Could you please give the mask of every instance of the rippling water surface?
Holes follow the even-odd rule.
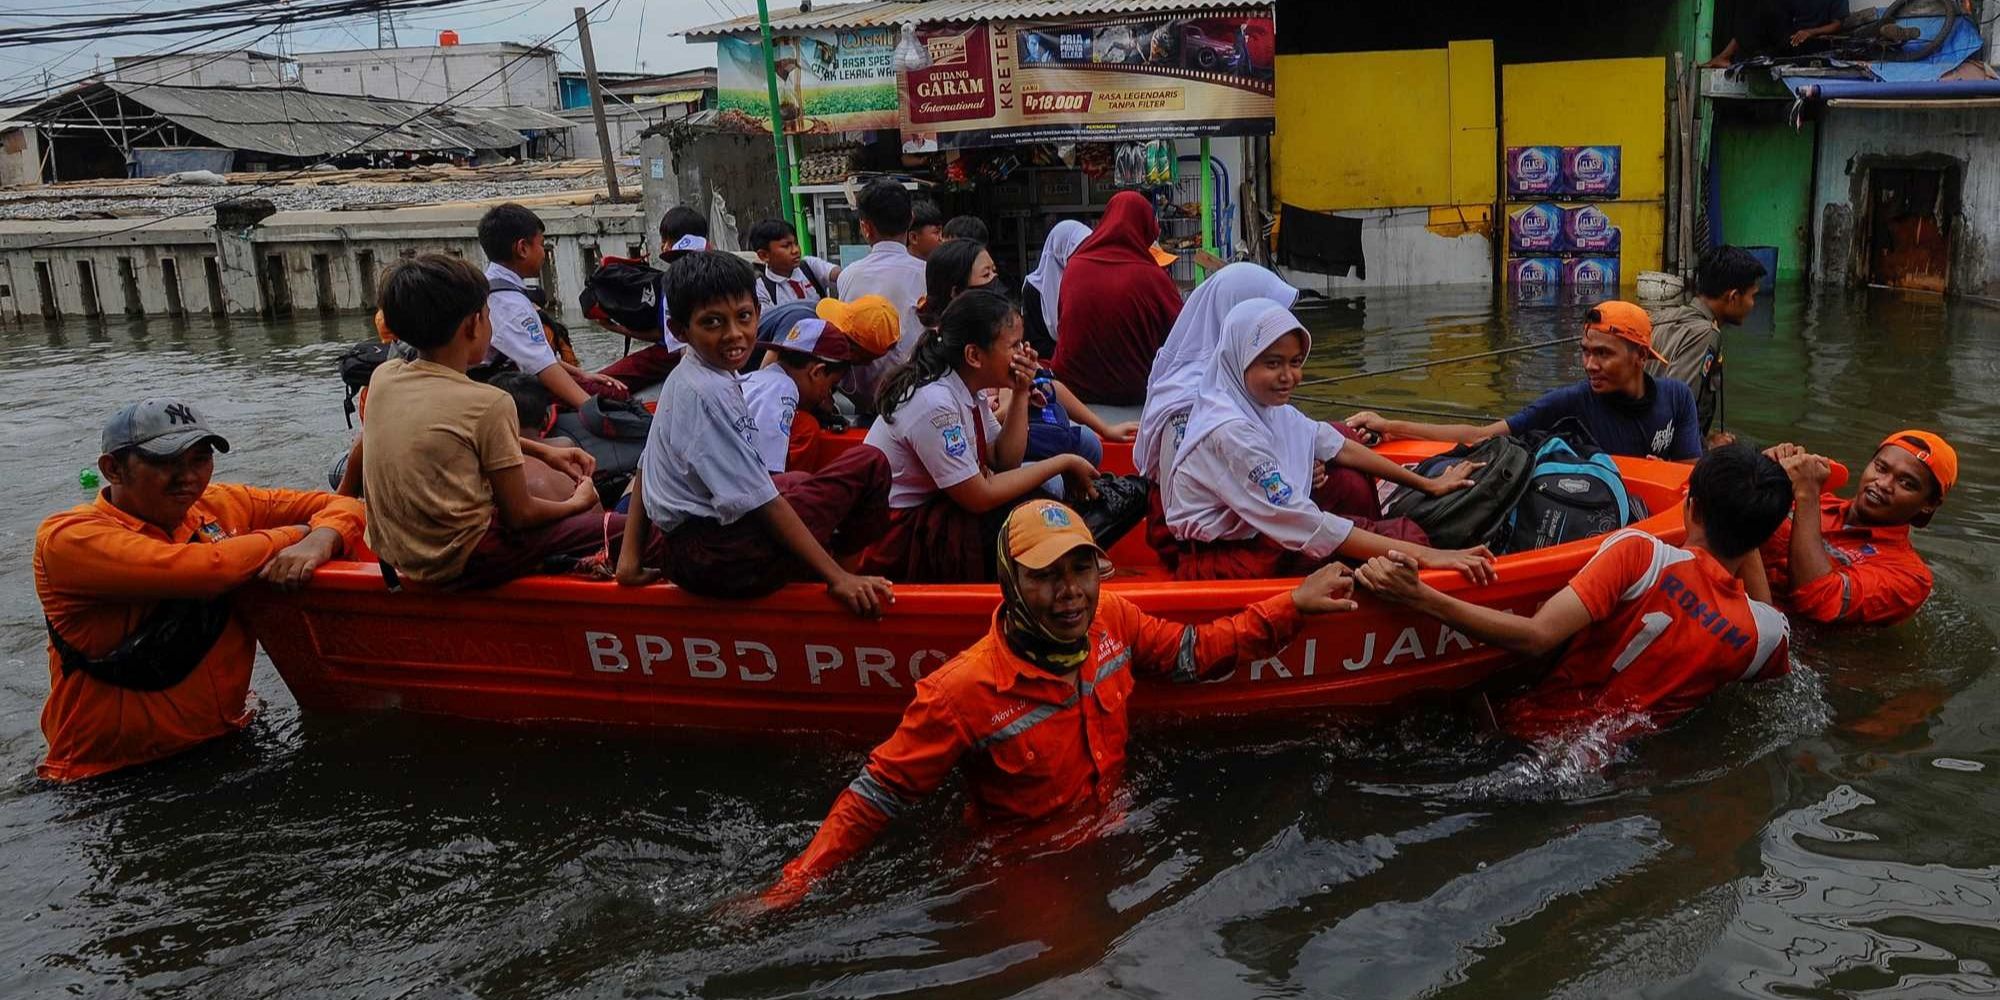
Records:
[[[742,922],[717,916],[724,901],[762,886],[804,841],[871,741],[692,741],[658,733],[495,727],[412,717],[304,717],[268,664],[255,677],[264,708],[249,731],[177,760],[81,788],[45,789],[32,780],[48,676],[28,557],[40,517],[86,498],[76,482],[114,405],[147,393],[196,396],[237,447],[217,462],[219,478],[311,487],[346,440],[332,363],[365,321],[72,323],[0,330],[0,771],[0,996],[454,997],[1117,996],[1250,997],[1578,996],[1957,997],[2000,993],[2000,693],[1995,682],[1995,418],[2000,416],[2000,311],[1882,294],[1826,295],[1788,289],[1728,341],[1730,427],[1764,442],[1792,437],[1857,463],[1885,433],[1911,424],[1937,427],[1959,444],[1965,478],[1920,546],[1938,574],[1938,595],[1912,623],[1876,633],[1802,633],[1792,679],[1727,695],[1711,709],[1600,771],[1562,759],[1527,767],[1497,756],[1442,710],[1388,720],[1180,725],[1141,733],[1122,815],[1090,844],[1055,856],[998,852],[958,825],[959,794],[941,794],[790,915]],[[1335,377],[1573,333],[1576,308],[1498,307],[1480,292],[1384,293],[1315,313],[1315,373]],[[1579,373],[1570,347],[1312,388],[1328,399],[1496,416]],[[585,353],[603,361],[617,346],[587,335]]]

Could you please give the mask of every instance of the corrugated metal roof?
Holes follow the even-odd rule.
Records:
[[[1075,17],[1224,9],[1269,8],[1269,3],[1232,3],[1215,0],[873,0],[869,2],[819,6],[808,12],[773,12],[770,23],[774,31],[856,28],[898,25],[906,21],[924,23],[1036,20]],[[692,39],[757,31],[758,17],[750,15],[687,29],[682,34]]]
[[[356,151],[377,152],[464,149],[506,149],[520,144],[522,130],[569,128],[571,122],[532,108],[432,108],[413,102],[381,100],[271,87],[203,88],[107,81],[96,85],[141,105],[220,146],[302,158]],[[38,105],[35,117],[45,120],[59,116],[69,100],[91,100],[93,86]]]

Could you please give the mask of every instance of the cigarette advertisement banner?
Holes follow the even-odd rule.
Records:
[[[1270,15],[1247,13],[1074,22],[1026,22],[918,29],[932,65],[901,74],[901,123],[906,149],[971,147],[1047,141],[1105,141],[1271,133],[1274,129],[1274,30]]]
[[[774,36],[773,42],[780,111],[787,133],[819,133],[894,128],[898,125],[898,91],[893,56],[897,33],[894,26]],[[770,132],[769,102],[761,42],[754,36],[725,36],[718,40],[718,101],[723,126]]]

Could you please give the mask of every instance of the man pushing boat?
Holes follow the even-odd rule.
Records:
[[[1071,809],[1103,802],[1122,772],[1128,731],[1127,704],[1137,675],[1191,684],[1280,651],[1299,632],[1302,617],[1352,610],[1353,573],[1342,565],[1325,566],[1292,590],[1205,625],[1184,625],[1146,615],[1125,598],[1099,591],[1108,562],[1080,516],[1060,503],[1039,499],[1018,507],[1006,520],[997,544],[1002,600],[987,636],[920,681],[896,732],[872,752],[864,769],[838,797],[814,839],[761,898],[768,907],[789,906],[832,870],[861,851],[904,809],[935,790],[963,762],[974,813],[984,820],[1015,823],[1045,820]]]

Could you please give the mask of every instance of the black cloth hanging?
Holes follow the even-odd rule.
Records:
[[[1290,204],[1283,204],[1279,232],[1278,261],[1285,267],[1305,271],[1366,279],[1366,267],[1362,244],[1362,220],[1309,210]]]

